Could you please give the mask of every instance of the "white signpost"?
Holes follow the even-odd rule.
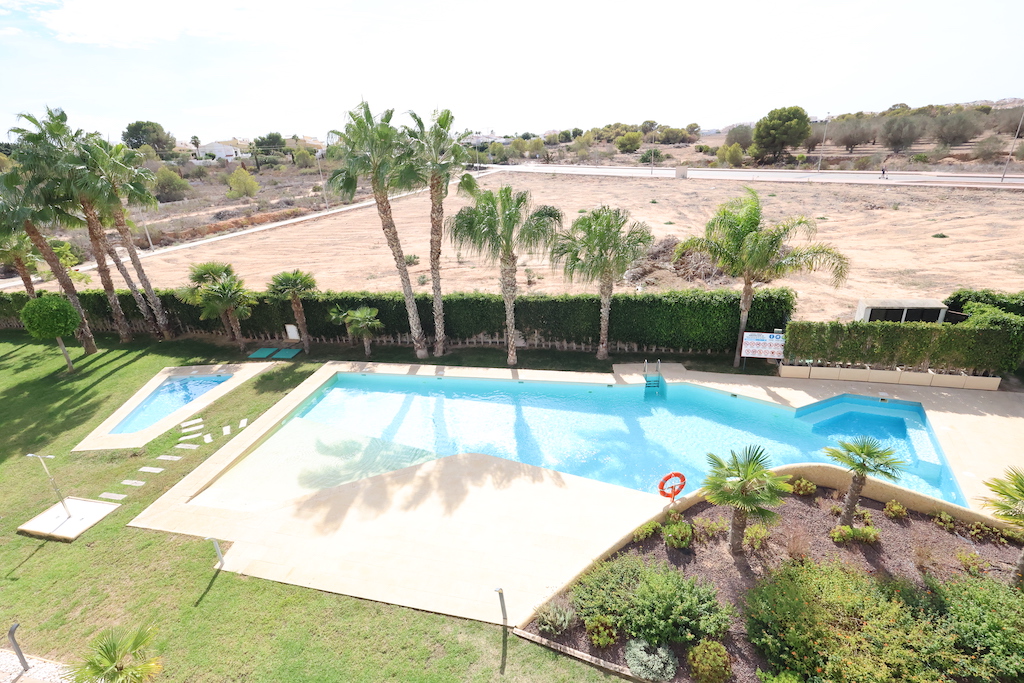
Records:
[[[782,359],[784,355],[784,334],[775,333],[744,332],[741,354],[744,357],[748,357],[772,359]]]

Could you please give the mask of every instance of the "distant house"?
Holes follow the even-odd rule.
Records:
[[[508,145],[511,139],[493,134],[473,134],[466,137],[464,143],[471,146],[477,146],[481,144],[489,144],[493,142],[499,142],[504,145]]]
[[[242,157],[240,147],[220,142],[212,142],[199,146],[199,154],[203,156],[212,153],[218,159],[224,158],[230,161]]]
[[[185,153],[195,155],[196,149],[188,141],[182,140],[176,140],[176,143],[172,151],[175,153]]]
[[[306,136],[300,136],[297,140],[293,138],[286,138],[285,143],[287,148],[302,148],[313,149],[318,151],[322,151],[326,149],[326,144],[320,141],[316,137]]]

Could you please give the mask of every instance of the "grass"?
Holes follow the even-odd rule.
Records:
[[[216,571],[212,545],[203,539],[126,527],[129,521],[226,441],[222,436],[173,462],[162,463],[164,473],[143,476],[150,483],[137,490],[119,484],[173,446],[177,436],[167,433],[141,449],[71,453],[72,447],[164,366],[239,361],[236,350],[200,341],[142,342],[119,346],[101,335],[101,352],[83,359],[80,348],[70,349],[79,371],[68,376],[56,346],[32,341],[25,333],[1,331],[0,336],[0,403],[3,407],[0,440],[0,612],[9,623],[20,622],[19,639],[27,653],[70,662],[103,627],[152,622],[159,628],[158,645],[166,666],[162,681],[320,682],[325,681],[610,681],[596,670],[514,637],[504,638],[500,627]],[[53,503],[53,496],[36,461],[22,456],[30,452],[57,456],[49,464],[65,494],[94,498],[104,491],[128,493],[121,507],[73,543],[46,541],[16,534],[16,527]],[[252,420],[318,368],[318,359],[362,356],[358,349],[321,348],[305,361],[280,366],[248,382],[200,413],[208,425],[236,424],[243,416]],[[474,348],[442,360],[482,364],[499,351]],[[396,359],[409,349],[381,348],[377,360]],[[551,353],[530,360],[543,367],[554,363]]]

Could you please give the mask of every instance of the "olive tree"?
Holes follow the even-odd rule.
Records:
[[[55,339],[64,356],[69,371],[74,373],[75,369],[62,339],[63,336],[73,335],[78,328],[81,321],[76,311],[70,302],[62,296],[49,295],[29,300],[22,309],[20,316],[22,323],[29,334],[38,339]]]

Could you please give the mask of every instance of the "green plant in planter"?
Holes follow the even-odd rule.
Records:
[[[845,525],[841,525],[832,529],[829,533],[830,538],[837,544],[845,544],[850,542],[867,543],[874,543],[878,541],[879,537],[879,533],[877,529],[871,526],[861,527],[853,527]]]
[[[635,530],[633,536],[634,542],[640,542],[649,538],[662,529],[662,525],[656,521],[652,521],[642,525]]]
[[[814,483],[804,478],[799,478],[792,482],[792,491],[794,495],[805,496],[812,496],[816,493],[817,487]]]
[[[744,533],[744,544],[753,550],[758,551],[764,549],[767,545],[770,534],[769,528],[763,524],[754,524],[747,527]]]
[[[952,534],[955,530],[955,519],[951,515],[944,511],[937,511],[932,517],[933,522],[938,526],[948,532]]]
[[[690,667],[691,677],[698,683],[724,683],[732,677],[731,659],[725,647],[719,642],[707,640],[703,640],[691,649],[687,655],[687,660]]]
[[[625,659],[631,673],[636,676],[652,681],[668,681],[675,677],[678,666],[678,660],[674,653],[665,646],[654,646],[642,639],[635,639],[627,642],[625,649]]]
[[[684,521],[678,521],[665,526],[662,530],[662,534],[666,545],[671,548],[680,549],[689,547],[693,537],[693,529],[691,525]]]
[[[617,639],[617,631],[614,620],[610,617],[605,615],[596,615],[585,620],[586,631],[593,645],[600,648],[608,647],[615,643]]]
[[[883,514],[888,518],[894,520],[901,520],[907,518],[909,514],[908,509],[896,500],[891,500],[884,505]]]
[[[540,608],[536,615],[537,626],[539,631],[544,634],[557,636],[569,628],[576,617],[575,612],[572,607],[562,600],[554,600],[547,603]]]

